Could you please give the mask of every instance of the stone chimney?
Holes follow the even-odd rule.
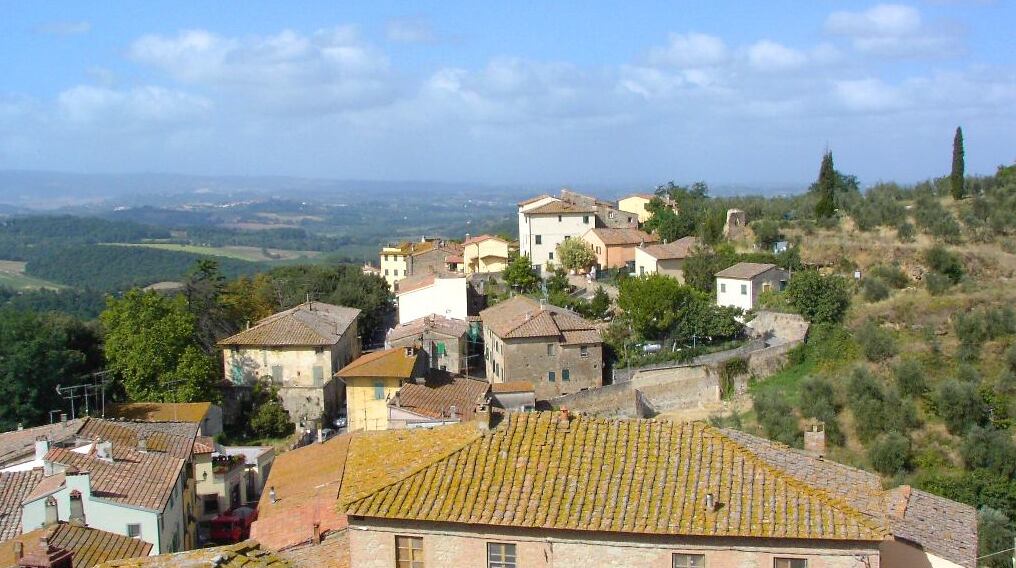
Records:
[[[43,461],[48,452],[50,448],[50,443],[48,439],[40,436],[35,441],[35,461]]]
[[[146,453],[148,449],[147,444],[147,437],[144,435],[139,435],[137,443],[137,451],[140,453]]]
[[[22,568],[72,568],[73,564],[72,553],[65,549],[59,548],[50,544],[50,532],[41,538],[38,543],[29,551],[18,559],[18,566]]]
[[[817,421],[808,425],[804,435],[804,448],[807,453],[820,457],[824,456],[826,451],[826,442],[824,428],[824,422]]]

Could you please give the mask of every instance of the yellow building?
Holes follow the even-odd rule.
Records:
[[[403,243],[387,245],[383,247],[380,254],[380,268],[381,274],[388,283],[391,289],[396,282],[408,276],[410,257],[414,247],[414,243],[407,243]]]
[[[346,384],[346,406],[349,430],[385,430],[388,425],[388,401],[401,387],[404,383],[418,376],[420,358],[417,349],[410,347],[403,347],[374,352],[362,356],[342,369],[336,375]]]
[[[638,220],[640,224],[645,222],[651,217],[651,213],[645,208],[655,196],[651,194],[633,194],[619,200],[618,205],[620,210],[626,212],[638,215]]]
[[[501,238],[485,234],[467,239],[463,242],[463,262],[465,274],[495,272],[503,272],[507,266],[509,253],[509,243]]]

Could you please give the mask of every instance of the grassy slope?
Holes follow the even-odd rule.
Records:
[[[6,287],[18,290],[39,289],[39,288],[60,289],[65,287],[56,283],[24,274],[25,262],[17,261],[5,261],[0,261],[0,286]]]
[[[140,243],[136,244],[115,244],[115,246],[134,246],[223,257],[256,262],[267,262],[300,259],[311,259],[321,255],[316,251],[296,251],[276,249],[267,249],[269,256],[264,255],[264,250],[258,247],[238,246],[207,247],[203,246],[162,243]]]

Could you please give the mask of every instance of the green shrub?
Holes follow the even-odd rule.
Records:
[[[848,405],[854,415],[856,432],[861,441],[867,443],[880,434],[892,431],[907,432],[917,425],[916,409],[911,401],[904,401],[894,389],[886,391],[878,380],[865,368],[857,366],[851,374],[847,390]]]
[[[942,418],[948,430],[952,433],[958,435],[965,433],[968,429],[984,420],[985,408],[975,385],[952,379],[942,383],[936,392],[935,401],[936,411]]]
[[[1011,306],[1004,306],[987,308],[984,313],[984,325],[986,337],[990,339],[995,339],[1016,333],[1016,310]]]
[[[910,466],[912,458],[912,452],[909,438],[897,432],[889,432],[878,437],[868,449],[868,457],[874,469],[883,475],[892,476],[907,470]]]
[[[257,408],[250,419],[249,425],[255,437],[260,438],[279,438],[290,435],[294,430],[294,424],[290,422],[290,417],[282,404],[276,401],[270,401]]]
[[[910,279],[899,266],[893,265],[879,264],[869,269],[868,276],[876,277],[880,279],[889,286],[896,289],[901,289],[907,287],[910,283]]]
[[[978,511],[978,538],[979,542],[978,553],[983,559],[978,561],[978,566],[989,568],[1012,568],[1012,561],[1008,554],[994,554],[1008,549],[1013,546],[1013,540],[1016,533],[1011,527],[1009,518],[1002,512],[983,504]]]
[[[957,366],[956,378],[962,382],[978,385],[981,381],[981,376],[976,367],[968,363],[962,363]]]
[[[880,278],[873,276],[869,276],[861,280],[860,286],[861,292],[864,299],[869,302],[875,302],[884,300],[889,297],[889,286]]]
[[[904,396],[913,397],[921,397],[927,390],[927,385],[925,377],[925,370],[919,361],[912,359],[904,359],[893,367],[893,373],[898,391]]]
[[[791,446],[800,447],[802,443],[803,435],[798,426],[798,421],[793,409],[786,400],[782,392],[766,390],[756,393],[753,398],[756,415],[768,438]]]
[[[820,275],[817,271],[810,270],[797,273],[792,277],[785,292],[789,302],[800,314],[813,323],[839,323],[845,315],[850,303],[850,285],[844,278],[835,275],[827,276]]]
[[[916,231],[914,225],[908,222],[904,222],[897,225],[897,231],[896,235],[898,240],[904,243],[908,243],[913,242],[916,238]]]
[[[966,273],[962,262],[959,256],[940,245],[935,245],[924,251],[924,261],[932,271],[947,275],[953,283],[958,283]]]
[[[952,287],[953,283],[949,277],[943,274],[936,272],[930,272],[924,275],[925,286],[929,293],[936,296],[944,294]]]
[[[979,426],[973,426],[964,438],[960,451],[965,465],[968,469],[984,468],[1004,477],[1012,477],[1016,470],[1016,446],[1013,442],[1011,434],[1006,430],[997,430],[993,428],[983,428]]]
[[[1005,355],[1005,361],[1011,371],[1016,372],[1016,344],[1013,344],[1006,350]]]
[[[802,416],[813,418],[837,414],[840,410],[842,405],[838,403],[833,384],[827,379],[818,376],[805,378],[801,383],[800,408]]]
[[[869,361],[876,362],[880,362],[897,355],[898,349],[895,338],[891,332],[878,326],[873,322],[869,320],[862,325],[855,334],[855,338],[860,346],[863,354]]]

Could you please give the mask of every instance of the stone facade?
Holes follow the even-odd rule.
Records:
[[[544,400],[577,392],[584,389],[602,386],[603,379],[602,356],[602,344],[572,345],[560,343],[556,338],[542,337],[500,339],[489,328],[485,332],[485,344],[488,379],[495,383],[501,382],[528,381],[534,386],[537,399]]]
[[[672,568],[674,554],[702,554],[709,568],[771,568],[776,558],[806,559],[808,568],[876,568],[880,567],[879,542],[796,540],[785,539],[651,536],[628,533],[622,536],[593,532],[549,531],[419,522],[419,523],[387,521],[383,524],[373,520],[350,518],[350,564],[359,568],[389,568],[396,565],[395,537],[399,536],[422,537],[424,567],[487,568],[487,547],[489,543],[514,544],[518,567],[576,568]]]

